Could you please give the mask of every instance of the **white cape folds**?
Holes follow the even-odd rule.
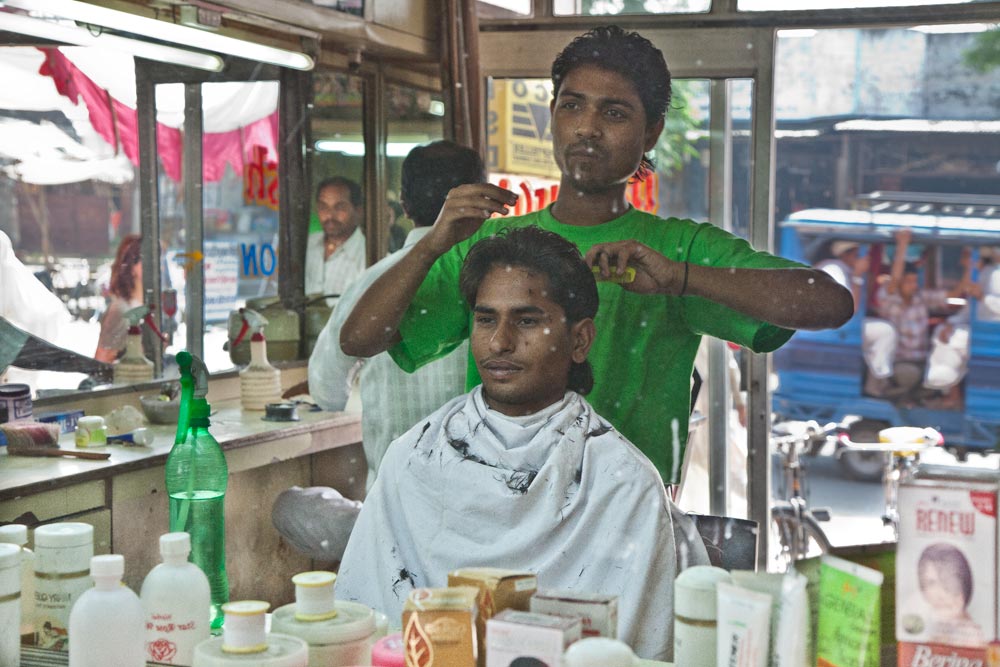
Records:
[[[359,601],[387,614],[398,627],[403,603],[412,587],[446,587],[448,572],[462,567],[489,566],[537,572],[540,587],[619,595],[619,636],[643,658],[669,659],[673,651],[673,580],[682,567],[709,562],[700,539],[679,527],[685,521],[668,500],[658,473],[645,456],[601,418],[580,395],[568,391],[563,401],[526,420],[512,420],[485,408],[478,388],[451,401],[392,443],[361,511],[344,556],[336,586],[338,599]]]

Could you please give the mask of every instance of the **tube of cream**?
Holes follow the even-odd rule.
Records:
[[[770,596],[752,591],[720,581],[717,585],[717,667],[767,667],[770,632],[770,621],[772,601]]]
[[[152,443],[153,439],[153,434],[147,428],[141,427],[130,433],[115,435],[111,435],[107,436],[107,443],[130,445],[148,445]]]
[[[849,561],[825,554],[822,558],[820,585],[819,619],[817,637],[817,666],[822,667],[863,667],[879,664],[879,631],[878,616],[880,589],[884,577],[882,573]]]
[[[732,582],[738,586],[768,595],[772,599],[771,616],[771,647],[769,661],[770,667],[804,667],[807,663],[807,639],[809,631],[808,601],[806,590],[807,578],[793,570],[785,574],[733,570],[731,574]]]

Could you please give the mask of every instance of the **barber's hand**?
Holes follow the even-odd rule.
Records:
[[[624,273],[627,267],[632,267],[635,271],[635,280],[621,284],[624,289],[643,294],[656,294],[675,295],[679,293],[682,287],[684,268],[683,263],[670,260],[658,252],[637,241],[630,240],[616,242],[596,244],[589,249],[585,256],[585,260],[589,266],[600,268],[598,279]]]
[[[901,228],[895,233],[894,237],[897,244],[903,246],[908,246],[912,238],[912,230],[909,228]]]
[[[508,207],[516,204],[518,197],[516,193],[488,183],[477,183],[458,186],[450,191],[436,221],[427,237],[429,243],[439,254],[443,254],[456,244],[469,238],[480,228],[484,221],[496,213],[504,215],[508,212]]]

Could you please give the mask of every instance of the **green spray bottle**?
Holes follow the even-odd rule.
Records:
[[[191,539],[190,560],[202,569],[210,582],[212,609],[211,630],[218,632],[224,621],[222,605],[229,601],[229,587],[225,564],[225,531],[224,498],[228,477],[228,468],[221,446],[208,431],[210,407],[206,399],[208,387],[208,372],[203,362],[196,356],[182,350],[176,357],[181,373],[181,400],[176,438],[166,463],[166,486],[169,498],[170,532],[189,532]]]

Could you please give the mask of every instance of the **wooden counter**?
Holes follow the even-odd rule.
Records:
[[[299,405],[299,422],[272,422],[261,420],[263,412],[242,412],[236,399],[213,400],[210,431],[224,449],[230,473],[226,499],[226,549],[232,599],[266,599],[275,606],[292,601],[295,593],[289,579],[295,573],[323,566],[297,553],[283,541],[271,524],[271,507],[278,494],[292,486],[330,486],[355,499],[363,494],[366,467],[361,442],[360,414],[310,411],[307,405]],[[117,553],[125,556],[125,583],[138,592],[146,573],[159,562],[158,536],[168,531],[168,505],[165,484],[165,462],[174,438],[174,426],[151,426],[156,440],[148,447],[107,446],[90,450],[112,452],[109,461],[95,461],[71,458],[33,458],[9,455],[0,447],[0,523],[19,522],[32,527],[58,521],[84,521],[95,526],[95,553]],[[75,448],[72,434],[63,434],[59,445],[66,449]],[[87,414],[102,414],[90,409]]]

